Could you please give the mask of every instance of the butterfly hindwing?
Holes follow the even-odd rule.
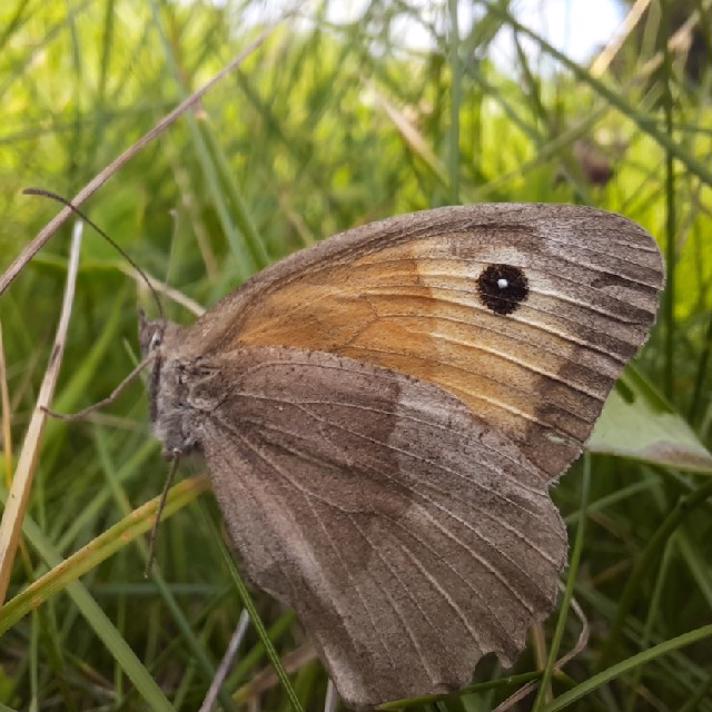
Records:
[[[566,530],[547,492],[543,477],[512,445],[441,388],[392,371],[331,354],[257,346],[228,353],[208,365],[212,375],[194,388],[191,400],[204,415],[196,429],[230,533],[252,580],[294,609],[314,639],[340,693],[351,706],[362,708],[388,699],[455,690],[467,683],[480,656],[494,651],[507,666],[523,646],[527,629],[550,612],[556,599],[558,576],[566,558]]]

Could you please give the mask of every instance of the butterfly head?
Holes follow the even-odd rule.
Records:
[[[139,340],[143,358],[152,356],[149,387],[150,414],[155,434],[162,443],[165,456],[170,459],[190,453],[196,446],[195,438],[191,434],[193,413],[187,402],[187,394],[188,386],[185,375],[185,364],[176,355],[180,343],[182,327],[164,319],[150,320],[141,312],[139,316]]]
[[[142,309],[139,312],[139,341],[142,358],[145,358],[156,351],[162,345],[164,337],[168,324],[164,319],[149,320],[146,316]]]

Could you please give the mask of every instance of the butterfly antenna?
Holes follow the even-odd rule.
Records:
[[[121,248],[107,233],[88,217],[85,213],[64,197],[51,191],[40,188],[30,187],[23,190],[23,194],[28,195],[43,196],[54,200],[64,205],[69,208],[88,224],[100,235],[121,255],[122,255],[141,277],[149,289],[156,303],[161,321],[165,322],[165,316],[159,296],[156,290],[147,276],[144,272],[129,255],[126,251]]]
[[[148,557],[143,577],[148,578],[155,558],[155,547],[157,539],[158,528],[166,502],[168,493],[174,480],[180,459],[180,456],[175,456],[172,461],[171,465],[165,480],[155,518],[149,538],[149,546]]]

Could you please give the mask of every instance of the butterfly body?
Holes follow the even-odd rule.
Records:
[[[155,350],[151,395],[154,428],[169,456],[197,450],[204,455],[230,535],[253,582],[296,609],[346,703],[360,709],[390,699],[455,690],[468,682],[478,659],[490,651],[511,666],[531,624],[544,618],[555,605],[559,574],[566,561],[566,531],[547,489],[579,453],[621,368],[642,344],[653,321],[663,277],[659,251],[648,234],[626,219],[588,207],[508,204],[445,208],[401,216],[346,232],[279,262],[252,279],[187,328],[144,322],[141,339],[144,350]]]

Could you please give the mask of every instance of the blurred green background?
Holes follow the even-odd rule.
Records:
[[[337,231],[393,214],[448,204],[493,201],[577,202],[617,211],[638,222],[656,237],[666,257],[669,281],[656,329],[626,382],[636,393],[608,417],[596,454],[575,466],[554,492],[574,540],[582,521],[586,526],[571,583],[590,624],[590,643],[536,701],[537,709],[712,711],[712,646],[705,626],[712,621],[712,526],[709,467],[690,475],[686,455],[711,443],[712,245],[712,1],[584,2],[569,0],[450,2],[378,0],[302,3],[236,71],[115,175],[83,208],[149,273],[207,308],[266,264]],[[142,538],[97,537],[159,492],[167,469],[149,432],[145,393],[136,382],[117,403],[85,424],[48,423],[20,552],[5,607],[0,612],[0,710],[197,710],[241,613],[212,495],[191,496],[161,528],[157,554],[160,573],[144,581],[145,545]],[[21,195],[21,188],[36,184],[70,197],[280,16],[287,3],[108,0],[5,0],[0,6],[0,248],[3,269],[59,208],[53,202]],[[72,412],[107,395],[137,362],[137,307],[155,310],[143,288],[127,275],[128,265],[104,240],[85,231],[75,304],[54,408]],[[47,365],[66,275],[71,221],[41,251],[0,300],[11,434],[3,436],[6,485]],[[256,605],[291,673],[293,691],[306,709],[322,709],[327,677],[304,648],[304,636],[291,614],[255,591]],[[222,709],[287,710],[290,697],[273,678],[258,634],[250,630],[219,700]],[[517,689],[487,664],[477,678],[500,681],[420,708],[485,712]],[[34,595],[16,599],[27,586],[87,543],[111,547],[114,554],[72,560],[67,581],[42,584]],[[539,671],[547,658],[557,614],[532,639],[513,672]],[[666,437],[665,458],[619,458],[633,420],[654,445]],[[565,616],[561,653],[572,648],[581,627],[575,616]],[[166,298],[168,316],[185,324],[195,317]],[[655,646],[664,646],[642,666],[636,655]],[[678,636],[697,631],[694,645],[677,645]],[[628,31],[618,35],[616,22],[628,17]],[[514,708],[531,709],[533,695]]]

